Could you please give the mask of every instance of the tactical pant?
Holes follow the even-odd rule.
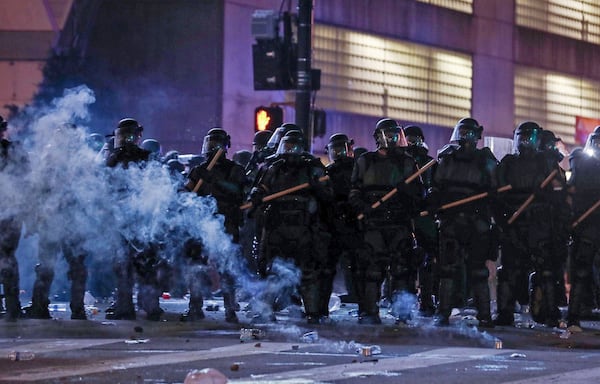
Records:
[[[561,316],[558,307],[557,292],[559,283],[562,279],[562,266],[567,255],[559,255],[558,251],[565,248],[555,249],[552,240],[552,218],[537,208],[537,211],[526,212],[513,223],[505,229],[505,237],[502,242],[502,253],[501,266],[498,271],[498,286],[497,290],[498,318],[501,323],[509,324],[513,322],[515,304],[516,300],[523,304],[529,302],[533,320],[542,323],[555,324]],[[530,285],[529,276],[531,272],[535,272],[535,277]],[[529,296],[535,301],[530,302]]]
[[[261,248],[260,259],[265,268],[267,276],[267,283],[271,283],[271,287],[267,287],[263,301],[267,302],[280,301],[289,301],[290,297],[284,297],[295,290],[293,283],[283,281],[278,277],[274,277],[273,264],[277,258],[291,262],[300,270],[300,279],[298,289],[302,298],[306,315],[314,317],[326,316],[328,312],[329,295],[331,294],[331,282],[334,271],[327,257],[327,252],[330,236],[317,224],[311,226],[309,222],[298,218],[304,218],[305,213],[299,211],[297,216],[287,216],[288,221],[278,226],[269,225],[264,227],[261,242]],[[272,296],[276,291],[283,292],[274,299]],[[273,287],[274,283],[283,284],[279,289]]]
[[[359,303],[359,315],[366,316],[379,316],[379,310],[378,303],[381,297],[381,290],[385,277],[389,278],[392,303],[392,311],[395,316],[407,320],[416,301],[416,272],[410,259],[412,247],[412,239],[408,225],[392,225],[388,222],[382,222],[367,218],[363,235],[363,246],[357,254],[354,280]]]
[[[593,271],[600,266],[600,239],[598,235],[600,232],[600,223],[594,219],[579,226],[575,232],[573,238],[573,242],[571,255],[568,267],[568,273],[571,286],[569,297],[567,320],[570,325],[578,325],[586,306],[586,299],[590,294],[593,289],[594,284]]]
[[[141,251],[133,253],[134,257],[133,264],[138,283],[138,289],[137,300],[139,308],[145,311],[149,318],[156,319],[160,316],[161,310],[159,304],[159,298],[163,290],[163,285],[159,278],[162,273],[169,273],[165,269],[165,263],[160,259],[158,247],[152,244]]]
[[[42,234],[39,244],[39,263],[35,266],[36,275],[36,279],[34,283],[32,294],[31,314],[35,317],[50,317],[48,309],[50,292],[55,273],[55,267],[58,255],[62,253],[69,267],[66,275],[71,282],[70,297],[70,308],[73,315],[81,316],[85,316],[84,301],[87,277],[87,269],[85,265],[85,253],[81,248],[77,241],[56,241],[44,238]]]
[[[418,244],[425,252],[423,260],[417,260],[418,264],[419,297],[420,303],[420,310],[426,313],[433,313],[436,307],[436,303],[433,299],[438,297],[439,279],[438,268],[437,264],[439,249],[438,229],[434,219],[430,217],[423,217],[414,219],[414,227],[416,239]]]
[[[442,218],[439,236],[439,258],[438,262],[440,276],[438,316],[443,319],[448,319],[456,302],[457,295],[464,295],[465,290],[464,286],[468,286],[473,296],[475,306],[478,312],[477,319],[483,321],[491,321],[490,302],[490,295],[488,281],[489,272],[486,265],[491,246],[490,225],[486,217],[474,212],[467,213],[459,212],[454,214],[448,213]]]
[[[15,224],[12,220],[4,220],[0,222],[2,230],[0,232],[0,283],[2,283],[4,288],[4,295],[6,307],[7,319],[14,320],[19,317],[21,310],[21,305],[19,299],[19,276],[18,263],[15,254],[19,242],[20,234],[20,227]]]
[[[189,314],[198,314],[202,312],[204,297],[211,296],[211,271],[215,266],[211,265],[208,258],[204,253],[203,247],[200,241],[194,240],[188,240],[184,248],[186,271],[184,272],[185,280],[190,291]],[[236,291],[234,272],[239,266],[216,265],[219,274],[220,286],[223,296],[224,306],[227,311],[233,311],[237,310]]]

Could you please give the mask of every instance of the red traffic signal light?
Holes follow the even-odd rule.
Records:
[[[255,109],[254,122],[254,126],[255,132],[267,130],[273,131],[277,128],[283,124],[283,112],[282,108],[276,106],[274,107],[269,107],[261,106]]]

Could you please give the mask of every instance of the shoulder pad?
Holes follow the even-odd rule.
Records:
[[[579,158],[584,154],[583,148],[574,148],[569,155],[569,160],[571,160]]]
[[[489,147],[484,147],[480,149],[481,156],[482,155],[487,158],[496,162],[498,162],[498,160],[493,153]]]
[[[271,155],[270,155],[265,158],[265,162],[271,162],[275,161],[278,157],[278,155],[277,154],[273,154]]]
[[[447,144],[437,152],[438,159],[439,157],[443,157],[449,155],[457,150],[460,147],[456,144]]]

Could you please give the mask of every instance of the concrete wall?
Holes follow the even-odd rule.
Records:
[[[104,133],[112,132],[120,118],[129,116],[138,119],[145,128],[144,138],[158,138],[165,150],[177,149],[183,152],[200,152],[204,133],[210,128],[221,124],[222,109],[223,45],[223,2],[218,0],[191,1],[187,0],[137,0],[133,1],[105,0],[98,10],[96,24],[90,39],[86,67],[90,81],[88,85],[96,92],[98,102],[93,106],[95,130]]]

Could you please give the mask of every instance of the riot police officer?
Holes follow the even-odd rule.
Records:
[[[253,159],[246,168],[246,174],[249,179],[250,190],[256,186],[263,174],[273,161],[277,159],[276,151],[282,138],[288,132],[294,130],[301,130],[295,123],[284,123],[273,132],[269,131],[256,132],[253,142]],[[250,268],[258,274],[262,274],[258,269],[258,262],[260,250],[260,240],[262,236],[262,230],[264,222],[264,218],[262,215],[262,210],[257,210],[258,206],[253,206],[247,213],[248,230],[252,231],[253,236],[250,255],[248,259]]]
[[[0,283],[3,284],[6,315],[6,321],[16,321],[21,315],[21,306],[19,298],[19,273],[18,264],[15,254],[19,241],[21,228],[21,223],[18,217],[13,214],[9,214],[8,206],[3,206],[0,216],[0,225],[2,229],[0,232]],[[6,137],[8,124],[1,115],[0,117],[0,173],[16,181],[22,177],[27,168],[27,159],[24,153],[19,150],[17,146]],[[4,195],[1,199],[3,205],[9,202]],[[2,189],[8,189],[8,185],[4,185]],[[10,186],[18,189],[18,186]]]
[[[354,281],[359,300],[359,324],[381,324],[378,304],[381,294],[381,286],[387,274],[390,279],[392,295],[392,313],[398,322],[405,322],[409,319],[412,308],[416,302],[415,289],[416,270],[411,259],[413,243],[412,238],[411,217],[416,214],[423,192],[420,178],[406,185],[405,180],[417,171],[417,165],[413,157],[406,152],[407,143],[401,128],[393,119],[385,118],[378,121],[373,132],[373,136],[377,145],[377,150],[365,153],[357,161],[353,171],[351,182],[350,201],[357,211],[364,213],[365,217],[361,221],[363,228],[362,239],[363,245],[356,255]],[[375,210],[371,206],[394,188],[399,191]]]
[[[542,128],[535,122],[527,121],[518,125],[514,132],[514,154],[505,155],[498,167],[498,180],[500,185],[511,185],[512,189],[501,196],[500,214],[495,215],[503,231],[501,265],[498,269],[498,315],[495,321],[496,325],[513,325],[515,303],[517,299],[527,302],[528,273],[535,271],[535,286],[539,287],[539,298],[534,298],[535,302],[530,303],[532,319],[552,327],[557,325],[561,315],[556,301],[558,284],[561,279],[564,256],[557,253],[553,238],[558,235],[553,228],[557,221],[553,212],[562,203],[553,198],[554,191],[551,185],[541,190],[540,183],[559,165],[549,163],[544,153],[539,150],[542,132]],[[535,193],[535,198],[516,219],[509,223],[513,214],[519,209],[532,193]],[[563,207],[567,201],[562,201]]]
[[[436,304],[433,298],[438,296],[438,290],[439,284],[437,270],[438,240],[438,229],[433,215],[428,215],[423,217],[418,216],[413,219],[414,233],[417,244],[413,249],[416,254],[414,258],[417,261],[421,261],[418,267],[419,297],[419,309],[421,313],[426,316],[431,316],[435,313]],[[414,125],[408,125],[403,128],[406,139],[408,144],[407,151],[416,161],[419,169],[434,159],[428,153],[428,149],[422,129],[418,126]],[[435,170],[435,165],[426,170],[421,176],[425,191],[429,191],[433,186],[433,177]],[[423,205],[422,209],[427,209]]]
[[[332,200],[332,191],[327,182],[319,182],[318,178],[325,175],[325,168],[319,159],[304,151],[305,143],[303,133],[298,130],[291,130],[282,138],[274,157],[251,192],[251,199],[254,206],[261,210],[264,217],[264,225],[260,242],[259,269],[262,275],[267,281],[276,258],[295,263],[301,274],[299,292],[302,298],[307,322],[313,324],[328,322],[328,318],[322,304],[329,301],[329,297],[325,297],[330,290],[330,281],[324,277],[330,274],[327,256],[329,237],[325,226],[323,205]],[[279,292],[277,297],[266,297],[262,300],[273,307],[276,303],[285,308],[285,301],[292,297],[295,287],[289,287],[289,293]],[[269,194],[280,192],[304,183],[309,183],[309,188],[302,189],[262,204],[262,198]],[[273,313],[266,314],[273,320]],[[266,296],[272,292],[267,289]]]
[[[158,140],[151,138],[142,141],[141,145],[141,149],[142,148],[150,152],[150,159],[158,161],[162,161],[162,148]]]
[[[159,305],[160,290],[158,286],[156,271],[161,262],[156,244],[141,244],[135,235],[128,238],[123,235],[122,244],[116,251],[113,266],[117,282],[117,293],[116,302],[106,310],[106,318],[116,320],[134,320],[136,316],[132,295],[135,275],[139,277],[138,304],[146,313],[148,320],[156,321],[160,320],[162,311]],[[130,167],[144,167],[150,158],[151,152],[139,146],[144,128],[134,118],[125,118],[120,120],[114,133],[114,148],[108,156],[105,164],[110,168],[122,167],[126,169]],[[126,185],[113,185],[120,204],[125,204],[127,191]],[[122,228],[124,234],[130,232],[128,228]],[[126,227],[135,223],[126,223]]]
[[[255,180],[258,170],[268,156],[272,155],[275,152],[266,146],[272,136],[273,132],[269,130],[256,132],[253,138],[252,147],[252,155],[250,159],[245,166],[245,170],[247,176],[251,182]]]
[[[598,260],[600,249],[600,238],[598,234],[600,230],[600,209],[590,210],[599,199],[600,193],[600,125],[588,136],[584,149],[573,154],[570,159],[571,175],[568,181],[569,188],[572,198],[572,207],[576,223],[586,213],[590,214],[573,229],[573,242],[569,266],[569,278],[571,285],[567,318],[567,323],[571,330],[579,330],[581,317],[584,313],[586,304],[586,298],[593,285],[593,271],[598,268]]]
[[[224,226],[225,232],[231,235],[234,243],[239,243],[240,234],[239,229],[242,223],[242,212],[239,207],[242,203],[244,196],[243,189],[246,181],[243,167],[233,161],[226,158],[225,154],[230,145],[230,137],[223,128],[211,128],[205,136],[202,149],[202,154],[206,160],[201,164],[191,169],[185,189],[189,191],[196,191],[199,196],[212,196],[216,201],[218,214],[224,215]],[[211,257],[196,240],[195,250],[192,242],[192,248],[188,247],[189,255],[188,263],[193,266],[189,269],[196,271],[196,275],[189,276],[190,297],[189,310],[181,317],[184,321],[201,319],[203,315],[202,307],[203,303],[203,290],[207,289],[199,284],[208,280],[206,276],[208,267],[207,263]],[[235,294],[235,285],[234,276],[223,260],[213,260],[217,265],[224,302],[226,322],[238,323],[238,319],[236,314],[237,304]],[[212,169],[207,169],[219,149],[223,150],[223,155],[217,159]],[[196,187],[202,179],[200,186]]]
[[[347,135],[342,133],[337,133],[330,136],[329,141],[325,149],[330,161],[326,168],[333,189],[334,201],[329,207],[330,230],[332,237],[329,248],[329,265],[327,269],[331,273],[326,277],[331,280],[331,288],[327,297],[330,296],[333,285],[333,273],[338,263],[342,272],[347,293],[341,297],[343,302],[358,302],[352,278],[352,264],[355,259],[354,253],[360,247],[357,218],[358,213],[349,202],[350,184],[353,168],[355,163],[353,149],[354,140],[349,139]]]
[[[439,250],[438,269],[440,277],[439,300],[436,316],[436,325],[444,326],[449,324],[449,317],[458,297],[466,291],[463,284],[468,284],[471,288],[480,326],[485,327],[493,326],[490,310],[490,296],[488,282],[489,272],[485,261],[492,258],[491,253],[493,246],[491,231],[491,211],[487,200],[483,199],[438,212],[438,218],[440,223],[439,234]],[[449,143],[438,152],[438,164],[434,177],[434,186],[429,196],[430,212],[435,212],[440,205],[452,202],[483,192],[494,191],[496,187],[496,174],[497,160],[487,146],[481,149],[477,148],[477,142],[481,137],[483,128],[474,118],[463,118],[455,126]]]
[[[85,264],[87,253],[82,245],[85,239],[77,230],[56,234],[54,226],[70,221],[70,215],[82,214],[72,211],[78,200],[77,194],[71,189],[65,187],[71,180],[66,180],[64,172],[56,167],[56,156],[60,156],[60,150],[79,149],[81,145],[85,145],[84,138],[73,123],[65,123],[56,128],[51,139],[41,152],[41,161],[47,168],[42,168],[45,178],[36,183],[38,190],[36,194],[40,199],[38,203],[45,205],[48,198],[60,188],[61,192],[56,204],[49,209],[38,207],[36,220],[33,226],[37,229],[39,237],[39,261],[35,268],[36,278],[33,285],[31,301],[31,305],[25,308],[26,316],[30,318],[43,319],[51,319],[48,307],[50,303],[49,295],[55,274],[55,266],[58,255],[63,255],[68,264],[69,268],[67,276],[71,280],[70,299],[71,319],[82,320],[87,319],[84,307],[84,298],[87,279],[87,268]]]

